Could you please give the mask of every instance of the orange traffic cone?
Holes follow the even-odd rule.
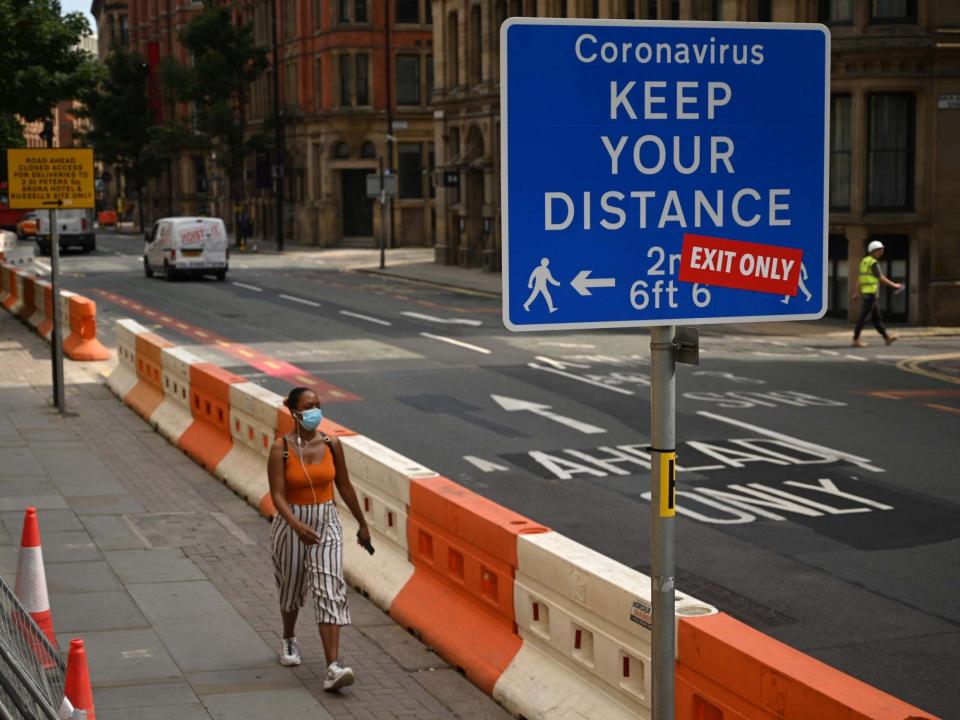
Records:
[[[53,646],[57,647],[53,626],[42,556],[41,541],[36,509],[29,506],[25,512],[15,587],[15,595],[22,604]]]
[[[66,698],[72,705],[74,709],[85,711],[87,720],[95,720],[95,711],[86,653],[83,640],[78,638],[71,639],[67,662],[67,666],[64,690]]]

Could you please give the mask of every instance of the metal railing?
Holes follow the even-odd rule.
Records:
[[[0,720],[59,720],[59,711],[64,699],[65,664],[60,652],[52,645],[21,604],[7,584],[0,577]]]

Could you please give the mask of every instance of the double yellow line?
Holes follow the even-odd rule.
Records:
[[[899,361],[896,366],[900,369],[930,378],[956,384],[960,384],[960,376],[956,376],[945,373],[927,369],[921,366],[925,363],[944,360],[960,359],[960,354],[956,353],[947,353],[916,357]]]

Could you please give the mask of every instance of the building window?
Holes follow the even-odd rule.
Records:
[[[428,183],[428,190],[429,198],[434,199],[436,196],[436,187],[435,178],[437,177],[436,172],[436,155],[433,142],[428,144],[428,171],[427,175]]]
[[[867,207],[871,210],[911,210],[913,206],[914,156],[914,99],[912,95],[896,93],[870,94],[868,105],[868,152]]]
[[[851,125],[851,95],[834,95],[831,99],[830,158],[830,177],[829,194],[831,211],[847,211],[850,207],[851,185],[851,156],[852,148]]]
[[[398,105],[417,105],[421,104],[420,81],[420,69],[421,57],[417,55],[396,55],[396,96]]]
[[[915,23],[917,19],[917,0],[871,0],[871,9],[870,22],[875,23]]]
[[[680,0],[671,0],[670,5],[670,18],[676,20],[681,19],[680,4]]]
[[[423,178],[422,145],[418,143],[398,143],[398,193],[400,199],[418,199],[424,197],[423,186]]]
[[[771,22],[773,13],[773,0],[757,0],[757,8],[756,19],[760,22]],[[719,4],[716,0],[714,1],[715,6]],[[719,17],[714,18],[719,20]]]
[[[827,285],[828,297],[828,307],[827,314],[836,317],[846,318],[848,309],[848,242],[844,234],[830,234],[828,248],[828,281]]]
[[[568,18],[568,0],[559,0],[558,7],[558,17],[563,18]]]
[[[354,5],[354,22],[361,23],[367,22],[367,7],[366,0],[355,0]]]
[[[433,99],[434,89],[434,63],[432,54],[428,54],[426,57],[426,100],[427,104],[431,104]]]
[[[299,108],[298,88],[297,77],[297,64],[296,60],[290,60],[285,65],[285,84],[284,91],[286,108],[289,110],[295,110]]]
[[[636,0],[626,0],[623,13],[625,19],[631,20],[636,19],[637,15],[636,10]]]
[[[296,7],[295,0],[284,0],[283,5],[283,38],[291,38],[294,36],[296,21]]]
[[[350,10],[351,0],[339,0],[338,5],[338,22],[343,23],[347,23],[351,22]]]
[[[356,104],[360,106],[365,106],[369,105],[369,56],[365,53],[359,53],[355,56],[356,84]]]
[[[333,156],[336,159],[348,159],[350,155],[349,146],[345,141],[339,141],[334,145]]]
[[[323,107],[322,86],[323,88],[322,62],[321,58],[317,57],[314,63],[314,107],[315,111],[320,111]]]
[[[647,19],[659,19],[659,4],[658,0],[648,0],[647,7],[647,11],[646,15]]]
[[[121,44],[125,47],[129,46],[130,37],[129,30],[128,16],[124,14],[119,16],[120,26],[120,36]]]
[[[910,240],[908,235],[870,235],[869,241],[879,240],[884,245],[885,251],[879,261],[881,272],[894,282],[905,283],[909,277]],[[905,322],[908,318],[908,303],[909,293],[884,292],[880,294],[881,309],[885,319],[892,322]]]
[[[396,0],[395,23],[419,23],[420,19],[419,6],[420,0]]]
[[[600,5],[599,0],[589,0],[590,4],[590,17],[597,19],[600,17]]]
[[[425,0],[425,13],[424,11],[425,19],[425,24],[432,25],[433,21],[432,4],[432,0]]]
[[[458,16],[456,12],[451,12],[448,18],[447,27],[447,48],[446,69],[447,73],[446,86],[449,89],[459,86],[459,39]]]
[[[474,86],[480,83],[482,78],[482,31],[481,6],[477,4],[472,6],[470,14],[469,43],[469,85]]]
[[[351,91],[351,76],[352,60],[349,54],[344,54],[339,56],[340,64],[340,103],[341,107],[350,107],[352,104]]]
[[[374,143],[370,141],[366,141],[361,145],[360,157],[364,159],[372,159],[376,157],[376,149]]]
[[[313,143],[313,200],[320,200],[322,193],[322,159],[323,145],[320,143]]]
[[[853,0],[821,0],[820,15],[821,21],[826,24],[852,24],[852,12]]]

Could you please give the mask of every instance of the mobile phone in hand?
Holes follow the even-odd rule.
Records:
[[[375,550],[370,541],[365,541],[361,540],[360,536],[360,532],[358,530],[357,535],[358,542],[371,556],[374,554]]]

